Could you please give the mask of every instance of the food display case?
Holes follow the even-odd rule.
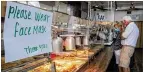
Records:
[[[89,63],[92,58],[101,51],[102,48],[96,48],[98,49],[90,50],[79,50],[67,52],[61,52],[61,54],[55,54],[55,56],[50,56],[52,57],[51,59],[46,57],[48,57],[46,54],[45,56],[43,55],[39,56],[39,59],[38,56],[35,56],[35,57],[22,60],[14,62],[12,63],[14,64],[10,64],[10,62],[8,65],[3,63],[2,66],[2,70],[3,68],[2,72],[8,72],[6,71],[11,72],[15,71],[22,72],[44,72],[42,71],[47,72],[51,72],[52,70],[52,66],[53,62],[55,64],[55,68],[53,68],[57,71],[55,72],[78,72],[78,70],[82,70],[85,65]],[[3,59],[2,61],[4,61]],[[30,60],[32,61],[29,61]]]
[[[94,50],[88,50],[90,51],[84,50],[80,50],[68,52],[65,52],[59,55],[56,55],[55,59],[54,57],[53,60],[52,59],[51,63],[47,63],[43,65],[37,67],[33,69],[28,71],[29,72],[38,72],[40,71],[51,72],[51,68],[52,70],[51,66],[53,62],[55,64],[55,68],[56,72],[77,72],[85,66],[85,64],[89,63],[90,59],[98,53],[101,49],[95,49],[97,50],[92,51]]]

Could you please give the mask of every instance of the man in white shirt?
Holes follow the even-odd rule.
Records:
[[[123,68],[124,69],[120,72],[130,72],[129,63],[130,65],[130,59],[132,56],[134,52],[136,46],[137,40],[139,36],[139,30],[137,26],[133,21],[132,23],[132,18],[130,16],[127,16],[123,17],[123,22],[125,29],[124,31],[123,29],[122,36],[121,35],[122,39],[121,44],[123,45],[121,51],[120,61],[119,66]]]

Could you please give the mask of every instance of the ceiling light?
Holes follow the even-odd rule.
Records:
[[[48,8],[43,8],[46,9]]]
[[[133,3],[132,1],[131,5],[135,4]]]
[[[97,7],[98,7],[98,5],[94,6]]]

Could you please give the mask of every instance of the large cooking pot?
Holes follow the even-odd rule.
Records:
[[[75,38],[74,40],[73,36],[68,36],[65,41],[66,45],[65,46],[66,50],[75,50]]]
[[[84,36],[83,41],[83,45],[87,46],[88,44],[89,46],[89,38],[86,34],[86,36]]]
[[[81,40],[80,36],[76,36],[75,39],[76,41],[76,45],[81,46]]]
[[[63,41],[61,37],[57,37],[53,39],[53,44],[52,42],[53,48],[53,52],[58,53],[63,51]]]

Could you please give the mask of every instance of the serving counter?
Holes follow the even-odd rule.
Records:
[[[102,72],[106,71],[107,68],[110,61],[112,57],[112,48],[108,47],[103,47],[105,48],[99,47],[95,47],[97,48],[92,48],[89,50],[78,50],[67,52],[63,52],[59,54],[57,54],[54,58],[50,59],[47,58],[47,55],[44,56],[40,58],[37,57],[37,60],[36,57],[33,59],[36,59],[32,61],[32,60],[28,62],[15,66],[11,67],[13,68],[8,68],[1,71],[4,72],[52,72],[53,70],[53,69],[57,72]],[[4,65],[4,63],[2,66],[3,69]],[[54,67],[53,65],[54,63]]]
[[[53,62],[54,64],[55,62],[55,68],[56,72],[80,72],[80,70],[84,69],[84,67],[90,63],[92,58],[94,58],[95,55],[99,53],[102,49],[103,48],[96,48],[98,49],[86,50],[78,50],[70,52],[64,53],[62,54],[61,52],[61,55],[57,55],[51,62],[52,63],[47,63],[43,65],[37,67],[33,69],[28,71],[29,72],[37,72],[41,71],[40,72],[42,71],[47,72],[51,72],[51,69],[53,68],[50,68]]]

